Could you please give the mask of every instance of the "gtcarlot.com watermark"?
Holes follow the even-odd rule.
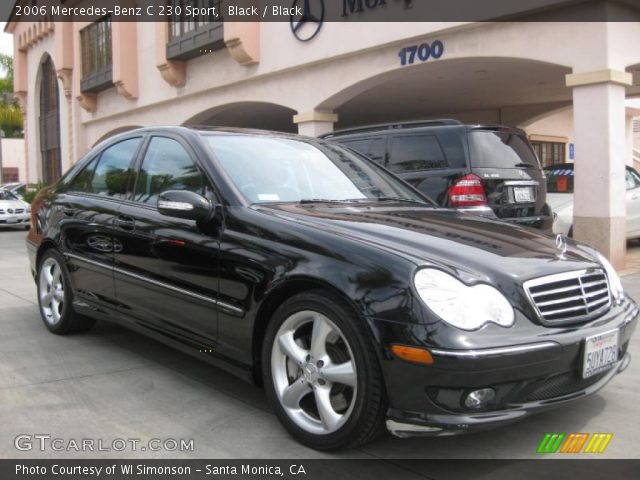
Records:
[[[108,452],[141,451],[162,452],[194,452],[194,439],[155,438],[144,440],[137,438],[116,438],[111,440],[91,438],[63,438],[55,437],[50,434],[20,434],[14,438],[14,447],[20,451],[35,451],[44,452],[48,451],[59,452]]]

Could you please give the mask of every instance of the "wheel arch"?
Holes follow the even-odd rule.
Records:
[[[258,310],[255,319],[252,338],[253,377],[255,384],[262,385],[262,372],[261,353],[264,339],[267,327],[273,315],[279,306],[288,299],[300,293],[317,290],[324,290],[342,299],[351,309],[354,315],[362,316],[355,302],[347,295],[337,287],[321,279],[304,276],[295,276],[287,279],[267,293]]]

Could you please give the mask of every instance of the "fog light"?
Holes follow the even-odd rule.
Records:
[[[467,395],[464,402],[466,407],[472,409],[479,409],[487,406],[495,397],[495,391],[491,388],[484,388],[473,391]]]

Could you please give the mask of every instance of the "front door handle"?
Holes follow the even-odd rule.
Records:
[[[130,231],[135,229],[135,223],[134,219],[128,216],[124,215],[119,215],[115,220],[115,225],[121,229]]]

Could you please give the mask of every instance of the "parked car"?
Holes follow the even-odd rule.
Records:
[[[14,182],[10,183],[6,183],[0,186],[0,189],[9,191],[15,195],[22,200],[27,186],[26,183],[20,182]]]
[[[284,427],[301,442],[319,450],[353,447],[371,440],[386,429],[397,435],[441,435],[494,427],[595,393],[629,365],[628,342],[637,324],[638,307],[624,292],[617,274],[608,261],[591,247],[571,241],[556,246],[556,239],[530,229],[437,206],[417,190],[372,161],[336,143],[286,134],[229,129],[198,130],[178,127],[131,130],[97,145],[55,185],[42,190],[34,200],[34,224],[26,242],[42,318],[49,331],[59,335],[90,329],[97,319],[115,321],[262,385]]]
[[[16,227],[29,228],[30,224],[30,218],[31,206],[17,197],[16,195],[9,191],[0,189],[0,227],[10,226],[11,227]]]
[[[563,163],[544,168],[547,179],[547,198],[554,214],[553,233],[562,234],[572,237],[573,233],[574,175],[574,163]],[[633,239],[640,238],[640,175],[634,168],[627,166],[625,174],[626,198],[626,223],[627,239]]]
[[[369,157],[398,175],[437,202],[441,206],[456,208],[466,211],[544,230],[550,230],[552,225],[551,211],[546,204],[546,188],[542,168],[523,130],[502,126],[465,125],[456,120],[444,119],[409,123],[377,125],[336,131],[326,134],[323,138],[343,144]]]

